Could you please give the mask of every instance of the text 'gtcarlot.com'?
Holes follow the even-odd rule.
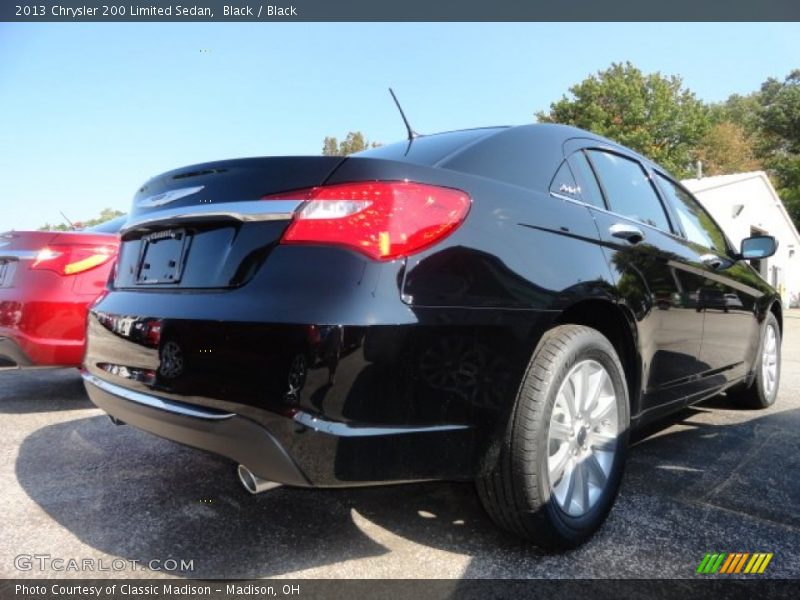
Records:
[[[79,558],[72,558],[54,557],[49,554],[20,554],[15,557],[14,564],[17,570],[24,571],[55,571],[60,572],[127,571],[131,570],[146,571],[194,571],[194,561],[179,559],[154,559],[146,561],[119,558],[111,559]]]

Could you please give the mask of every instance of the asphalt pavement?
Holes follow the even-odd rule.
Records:
[[[619,499],[603,529],[584,547],[562,554],[546,554],[497,530],[484,513],[470,484],[438,483],[347,490],[307,490],[280,488],[252,497],[239,485],[232,462],[151,436],[128,426],[116,426],[88,401],[76,369],[0,372],[0,483],[3,517],[0,539],[0,578],[26,577],[367,578],[541,578],[615,577],[658,578],[691,577],[707,552],[769,552],[775,554],[763,577],[800,578],[800,310],[786,316],[781,389],[775,406],[762,412],[730,408],[723,395],[684,411],[645,433],[632,448]]]

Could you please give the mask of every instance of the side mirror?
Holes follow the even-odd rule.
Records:
[[[739,258],[744,259],[761,259],[774,255],[778,247],[778,242],[773,236],[763,235],[759,235],[746,238],[741,242],[741,249]]]

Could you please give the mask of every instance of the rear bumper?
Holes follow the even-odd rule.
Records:
[[[20,283],[19,287],[0,288],[0,338],[11,339],[29,361],[28,366],[80,366],[85,348],[85,330],[87,309],[94,296],[73,294],[72,287],[81,276],[61,282],[55,273],[42,271]]]
[[[27,367],[34,366],[34,364],[28,356],[17,343],[13,338],[0,336],[0,358],[10,360],[17,367]]]
[[[354,426],[339,422],[328,421],[299,410],[284,417],[276,417],[268,427],[242,415],[134,391],[99,378],[83,370],[82,375],[91,401],[115,419],[166,439],[223,456],[243,465],[263,479],[292,486],[345,487],[457,477],[451,457],[461,454],[472,434],[471,427],[464,425],[441,425],[426,427],[384,427]],[[432,444],[438,447],[438,453],[431,455]]]
[[[92,402],[116,419],[156,435],[190,446],[222,455],[248,467],[253,472],[265,479],[294,486],[309,486],[310,483],[284,449],[266,429],[251,420],[236,414],[190,406],[140,393],[115,385],[83,372],[84,382]]]
[[[85,343],[83,339],[79,340],[51,338],[40,338],[27,335],[20,331],[8,328],[0,328],[0,357],[5,357],[13,361],[20,367],[79,367],[85,350]]]

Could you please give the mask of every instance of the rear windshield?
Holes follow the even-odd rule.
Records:
[[[504,128],[484,128],[480,129],[463,130],[437,134],[415,138],[410,144],[407,140],[386,145],[356,153],[354,156],[404,161],[427,166],[434,165],[446,157],[480,139],[499,131]]]
[[[126,221],[128,217],[127,215],[123,215],[91,227],[86,228],[82,231],[101,233],[118,233]]]

